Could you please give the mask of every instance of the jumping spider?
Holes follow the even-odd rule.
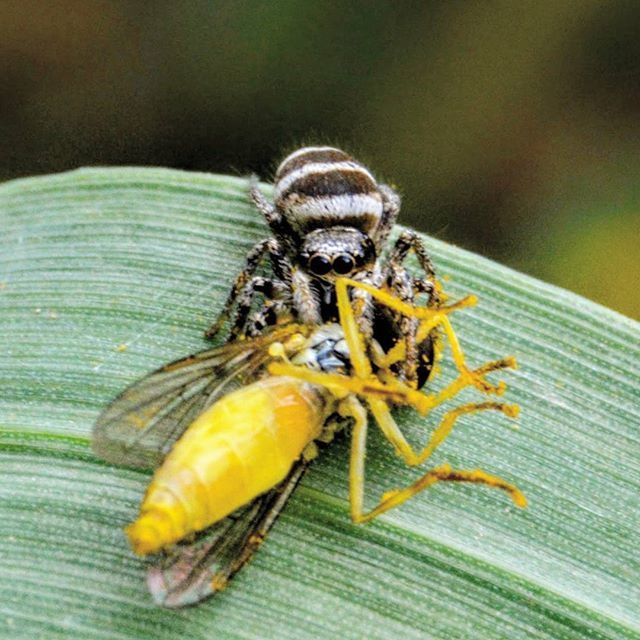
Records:
[[[258,334],[266,327],[287,318],[308,325],[316,325],[337,320],[337,311],[334,282],[337,276],[346,276],[379,288],[385,288],[402,301],[412,303],[418,294],[427,294],[427,305],[437,305],[438,299],[433,265],[420,238],[414,232],[404,231],[384,256],[389,236],[400,210],[400,197],[390,186],[378,183],[368,169],[341,150],[330,147],[304,147],[287,156],[278,167],[274,182],[274,203],[269,202],[254,183],[249,194],[269,226],[273,236],[257,243],[247,255],[245,266],[237,277],[218,319],[205,334],[209,339],[218,332],[237,305],[229,339]],[[385,351],[402,336],[406,341],[406,360],[397,375],[415,384],[425,381],[433,361],[433,336],[416,345],[416,318],[398,316],[374,303],[366,292],[356,289],[351,293],[359,329],[366,339],[374,336]],[[423,272],[421,277],[412,277],[403,264],[410,251],[415,252]],[[255,275],[267,255],[272,269],[272,277]],[[256,299],[260,299],[260,308],[251,315]]]

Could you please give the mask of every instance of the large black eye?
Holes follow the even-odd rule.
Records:
[[[341,254],[334,258],[333,263],[333,269],[336,274],[340,275],[344,275],[349,274],[353,270],[354,266],[354,262],[353,258],[349,255],[345,254]]]
[[[326,275],[331,269],[331,263],[329,259],[325,256],[321,254],[316,254],[309,259],[308,266],[309,270],[314,274],[319,276]]]

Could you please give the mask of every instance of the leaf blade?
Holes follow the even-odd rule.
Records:
[[[73,632],[86,637],[269,637],[360,637],[364,628],[373,637],[570,637],[635,638],[640,633],[638,535],[640,357],[638,324],[581,298],[430,238],[428,244],[440,273],[452,275],[448,288],[457,294],[478,293],[481,305],[453,319],[473,363],[514,352],[522,368],[508,376],[508,400],[522,404],[523,416],[517,433],[496,416],[464,420],[442,454],[456,466],[480,466],[518,482],[532,501],[528,512],[513,511],[502,496],[474,488],[437,487],[367,528],[350,525],[346,503],[346,444],[338,442],[312,469],[257,558],[216,599],[184,614],[153,608],[144,586],[144,567],[128,550],[120,528],[132,518],[149,475],[106,466],[90,455],[87,438],[98,411],[129,382],[158,365],[206,346],[200,335],[217,311],[248,246],[266,233],[245,198],[246,183],[241,179],[158,169],[90,169],[1,185],[0,316],[0,425],[0,547],[7,573],[0,587],[0,624],[15,637],[46,633],[51,638]],[[415,476],[375,437],[367,469],[371,496]],[[426,438],[422,422],[403,411],[404,428],[415,442]]]

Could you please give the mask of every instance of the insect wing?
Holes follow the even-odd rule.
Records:
[[[157,467],[176,441],[199,414],[223,395],[252,377],[268,358],[268,346],[274,342],[284,340],[297,332],[298,327],[292,325],[274,331],[263,337],[231,343],[195,354],[163,366],[125,389],[99,416],[93,429],[92,448],[97,455],[111,463],[146,468]]]
[[[260,496],[246,506],[230,515],[203,532],[190,544],[180,543],[164,555],[159,562],[149,568],[147,580],[150,592],[156,604],[170,608],[175,608],[194,604],[223,589],[236,572],[251,558],[262,542],[306,470],[309,463],[302,458],[281,484]]]

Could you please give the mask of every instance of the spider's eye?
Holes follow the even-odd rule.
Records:
[[[358,254],[354,257],[355,259],[355,268],[361,268],[365,263],[365,258],[363,254]]]
[[[308,266],[309,270],[314,274],[319,276],[326,275],[331,269],[331,261],[325,256],[321,254],[316,254],[309,259]]]
[[[355,264],[353,259],[350,255],[346,254],[339,254],[333,261],[333,269],[336,274],[341,275],[345,275],[350,273],[354,268]]]

